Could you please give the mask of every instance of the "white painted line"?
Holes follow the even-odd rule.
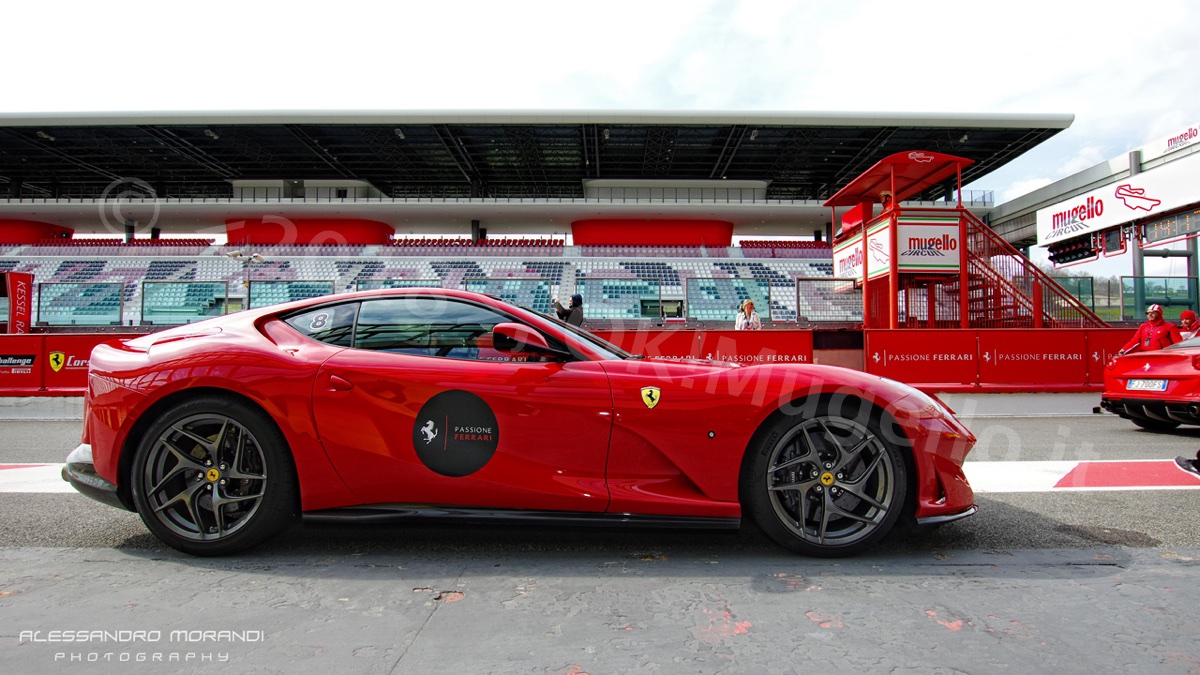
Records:
[[[0,465],[0,493],[78,493],[71,485],[62,479],[61,473],[63,464],[47,464],[16,468],[5,468],[11,465]]]
[[[1054,491],[1054,486],[1069,473],[1078,466],[1079,461],[985,461],[973,462],[964,462],[963,469],[973,490],[978,493],[1045,492]]]

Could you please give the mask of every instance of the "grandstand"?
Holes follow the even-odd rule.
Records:
[[[830,243],[836,216],[821,204],[845,182],[893,152],[923,149],[968,158],[961,180],[976,181],[1069,126],[1070,115],[531,112],[479,112],[0,115],[0,270],[32,273],[44,327],[184,323],[238,308],[360,288],[419,285],[479,289],[546,311],[553,298],[581,293],[589,322],[667,322],[726,326],[741,298],[754,297],[768,327],[861,322],[862,296],[834,279]],[[990,192],[958,192],[946,181],[928,184],[906,201],[926,209],[961,203],[983,218],[993,206]]]
[[[232,248],[210,244],[194,255],[195,241],[175,247],[163,239],[153,247],[68,242],[0,246],[0,270],[33,273],[37,288],[53,294],[52,304],[42,295],[33,305],[46,310],[36,320],[48,326],[109,324],[123,319],[126,325],[165,325],[194,321],[237,308],[273,304],[323,294],[382,287],[433,286],[486,292],[549,314],[553,298],[582,293],[589,321],[652,321],[676,317],[702,323],[731,323],[739,301],[752,296],[770,310],[763,319],[780,323],[856,322],[854,300],[817,311],[807,291],[798,294],[798,280],[829,279],[833,273],[829,246],[808,246],[809,258],[746,257],[747,249],[732,247],[675,257],[661,257],[665,247],[620,246],[609,256],[556,242],[497,242],[485,248],[434,240],[352,248],[302,245],[262,246],[264,262],[253,264],[226,256]],[[105,306],[114,311],[98,314],[96,302],[84,297],[73,311],[67,307],[70,298],[80,296],[79,287],[106,284]],[[511,253],[477,258],[469,252],[478,248]],[[679,313],[663,315],[663,305],[681,307]],[[135,254],[150,249],[156,251],[154,257]],[[824,258],[810,255],[824,250]]]

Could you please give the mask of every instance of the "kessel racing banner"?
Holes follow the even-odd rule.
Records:
[[[33,276],[27,273],[13,272],[6,272],[5,277],[5,287],[9,302],[7,319],[8,323],[8,334],[29,334],[32,318],[32,290]]]

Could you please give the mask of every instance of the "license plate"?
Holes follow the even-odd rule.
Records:
[[[1127,390],[1160,391],[1165,391],[1167,387],[1167,381],[1162,379],[1132,379],[1127,384]]]

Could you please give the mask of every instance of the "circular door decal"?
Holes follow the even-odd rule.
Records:
[[[481,398],[469,392],[453,390],[439,393],[424,404],[415,421],[413,433],[413,444],[419,458],[426,467],[439,474],[451,477],[467,476],[479,470],[490,461],[499,443],[498,426],[493,412]]]

